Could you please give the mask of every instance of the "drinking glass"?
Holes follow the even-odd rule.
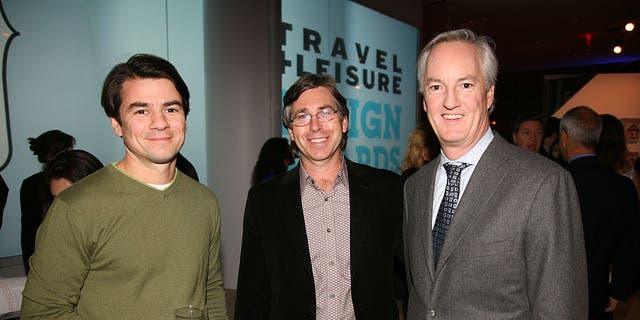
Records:
[[[176,309],[175,314],[176,320],[206,320],[206,308],[202,308],[192,305],[188,305],[188,306]]]

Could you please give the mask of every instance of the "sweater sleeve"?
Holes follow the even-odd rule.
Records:
[[[209,254],[209,268],[207,278],[207,297],[208,319],[213,320],[228,320],[225,294],[223,287],[223,282],[221,269],[220,252],[220,214],[218,206],[216,202],[213,214],[213,231],[210,239]]]
[[[69,206],[61,200],[56,200],[36,235],[36,251],[31,260],[31,268],[23,294],[23,300],[21,314],[22,319],[80,319],[75,309],[79,299],[82,286],[88,273],[89,260],[83,236],[80,231],[82,227]]]

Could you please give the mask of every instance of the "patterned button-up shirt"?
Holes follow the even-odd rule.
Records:
[[[355,319],[351,290],[350,257],[350,214],[349,191],[346,163],[343,158],[343,163],[331,190],[327,192],[317,186],[313,178],[308,175],[301,165],[300,177],[302,204],[315,287],[316,299],[316,320],[344,320]]]

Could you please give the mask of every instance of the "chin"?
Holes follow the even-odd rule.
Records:
[[[172,155],[158,155],[151,158],[149,159],[153,162],[157,164],[165,164],[173,162],[176,158],[177,153]]]

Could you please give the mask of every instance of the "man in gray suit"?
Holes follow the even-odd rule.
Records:
[[[586,319],[588,310],[586,262],[579,206],[574,183],[570,174],[554,163],[538,155],[512,145],[490,130],[489,115],[493,102],[497,71],[497,63],[491,39],[477,36],[471,31],[463,29],[442,33],[426,45],[419,58],[418,74],[424,109],[442,147],[440,155],[408,179],[405,186],[405,245],[409,290],[408,319],[540,319]]]

